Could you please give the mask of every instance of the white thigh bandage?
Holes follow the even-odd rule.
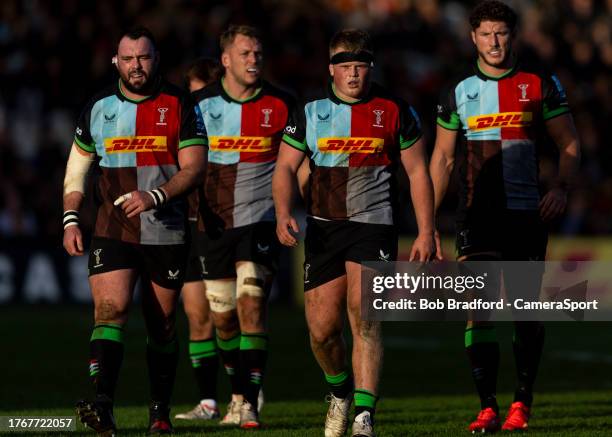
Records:
[[[243,295],[258,297],[264,297],[264,285],[270,273],[267,268],[258,264],[249,261],[240,263],[236,270],[237,278],[237,297],[239,298]]]
[[[209,300],[211,311],[220,313],[230,311],[236,308],[236,281],[214,280],[204,280],[207,299]]]
[[[69,156],[66,168],[66,172],[64,182],[64,196],[75,191],[83,193],[85,192],[86,177],[89,169],[94,160],[93,156],[81,154],[77,149],[78,146],[73,144]]]

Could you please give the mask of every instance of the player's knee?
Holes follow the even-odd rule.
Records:
[[[95,305],[94,316],[96,323],[112,323],[125,324],[127,317],[127,308],[123,307],[110,299],[103,299]]]
[[[239,263],[236,269],[237,280],[236,283],[236,294],[238,298],[245,296],[258,297],[262,298],[265,297],[265,287],[267,279],[271,272],[264,266],[248,261]]]
[[[210,305],[210,310],[215,313],[224,313],[232,311],[236,308],[236,281],[214,280],[205,280],[206,290],[206,295]]]
[[[325,348],[334,344],[342,339],[342,334],[341,330],[329,329],[321,328],[323,329],[314,329],[310,328],[310,340],[312,345],[321,348]]]
[[[364,321],[360,320],[357,325],[358,329],[358,333],[359,337],[369,340],[376,340],[380,338],[380,334],[381,328],[380,322]]]

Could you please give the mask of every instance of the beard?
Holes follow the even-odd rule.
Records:
[[[156,86],[158,81],[157,73],[157,69],[152,70],[150,75],[145,74],[147,73],[142,72],[143,76],[141,82],[137,84],[132,84],[129,80],[129,75],[120,74],[120,79],[124,88],[130,92],[135,94],[146,95],[151,94],[153,90]]]

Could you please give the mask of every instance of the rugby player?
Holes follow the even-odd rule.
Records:
[[[64,186],[64,247],[71,256],[83,255],[84,251],[79,219],[87,173],[95,158],[99,158],[99,176],[96,192],[98,207],[95,227],[90,247],[88,270],[94,306],[95,325],[91,336],[89,370],[95,389],[94,401],[78,401],[76,411],[80,419],[100,435],[111,436],[117,434],[113,411],[115,388],[122,360],[124,328],[136,281],[141,278],[143,309],[148,333],[146,353],[151,393],[149,434],[167,434],[172,432],[169,407],[178,357],[175,329],[175,307],[183,281],[187,252],[185,244],[186,203],[182,194],[201,181],[205,169],[207,140],[199,108],[187,93],[167,83],[158,73],[160,58],[154,38],[148,29],[138,28],[123,35],[112,61],[119,73],[119,80],[93,97],[81,114],[67,165]]]
[[[195,94],[210,136],[209,164],[203,189],[205,200],[201,206],[204,229],[199,235],[204,278],[214,325],[217,331],[217,343],[222,361],[231,382],[232,398],[221,424],[252,428],[259,428],[258,401],[266,364],[268,344],[267,327],[267,300],[280,246],[275,234],[274,207],[272,198],[271,181],[282,132],[294,105],[291,97],[262,79],[262,42],[256,29],[245,25],[229,27],[220,37],[221,61],[224,71],[224,77]]]
[[[188,197],[189,205],[190,239],[189,254],[185,276],[185,282],[182,289],[183,305],[189,324],[189,355],[197,385],[200,402],[191,410],[178,414],[174,418],[187,420],[198,419],[209,420],[219,417],[219,410],[217,404],[217,380],[218,362],[217,351],[209,305],[206,295],[203,280],[201,263],[195,238],[197,234],[199,211],[199,198],[198,191],[194,190]],[[217,60],[210,58],[199,58],[190,64],[186,73],[186,79],[190,93],[194,92],[219,79],[222,73],[221,66]]]
[[[459,261],[471,260],[544,261],[548,239],[546,224],[565,210],[568,188],[579,164],[579,143],[564,91],[556,76],[521,61],[512,48],[516,33],[517,14],[509,7],[498,1],[484,1],[476,6],[470,16],[471,36],[478,54],[477,59],[469,71],[444,94],[438,107],[437,134],[430,170],[434,186],[436,211],[444,196],[453,167],[457,139],[461,130],[460,201],[457,216],[457,249]],[[483,322],[469,322],[465,334],[465,344],[474,380],[481,402],[481,411],[468,429],[474,432],[495,432],[501,428],[508,431],[527,429],[533,397],[533,389],[544,341],[544,326],[539,322],[517,322],[513,343],[518,381],[513,402],[502,427],[496,397],[496,383],[499,360],[499,349],[494,326]],[[538,185],[538,152],[537,131],[544,128],[559,148],[559,171],[555,186],[541,198]],[[512,274],[504,278],[507,291],[512,292]]]
[[[341,30],[331,39],[329,71],[331,78],[324,97],[309,102],[295,113],[285,129],[273,181],[273,189],[277,219],[277,235],[282,244],[293,248],[297,243],[295,235],[300,230],[292,214],[292,199],[296,189],[298,168],[306,155],[310,158],[311,173],[309,190],[304,272],[305,308],[312,350],[323,371],[331,393],[325,428],[325,437],[342,436],[347,431],[350,406],[355,399],[355,416],[352,428],[352,436],[374,436],[373,422],[383,353],[380,323],[364,321],[361,316],[361,263],[365,261],[395,261],[397,254],[397,234],[394,218],[394,170],[400,162],[408,175],[419,232],[410,254],[410,260],[426,261],[434,254],[433,223],[433,194],[426,161],[425,143],[415,111],[407,104],[371,81],[374,57],[370,37],[362,30]],[[352,370],[347,366],[346,348],[342,333],[346,310],[353,338]]]

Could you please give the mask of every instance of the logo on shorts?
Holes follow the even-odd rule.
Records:
[[[389,262],[390,254],[390,253],[385,254],[383,250],[381,248],[379,251],[379,258],[380,260],[385,262]]]
[[[376,109],[378,110],[373,110],[373,112],[375,116],[375,123],[371,126],[378,127],[384,127],[382,124],[382,117],[384,113],[384,110],[380,110]]]
[[[270,246],[268,245],[262,245],[259,243],[257,243],[257,250],[261,253],[267,254],[269,250]]]
[[[264,117],[263,123],[259,125],[262,127],[271,127],[270,122],[270,116],[273,111],[272,109],[268,108],[262,108],[261,111]]]
[[[309,275],[309,270],[311,266],[310,264],[305,264],[304,267],[304,283],[307,284],[310,282],[308,277]]]
[[[200,260],[202,272],[204,274],[208,274],[207,269],[206,271],[205,258],[204,256],[200,256],[199,258]]]
[[[527,90],[529,86],[529,84],[521,83],[523,84],[519,84],[518,87],[519,88],[521,92],[521,96],[518,101],[525,102],[531,100],[527,98]]]
[[[96,268],[104,266],[103,265],[101,262],[101,254],[103,249],[97,249],[93,251],[93,253],[95,257],[95,265],[92,267]]]
[[[180,270],[178,269],[174,272],[173,272],[170,270],[168,270],[168,279],[171,280],[177,280]]]
[[[159,121],[155,124],[158,125],[166,125],[166,112],[170,109],[166,107],[158,107],[157,109],[159,113]]]

